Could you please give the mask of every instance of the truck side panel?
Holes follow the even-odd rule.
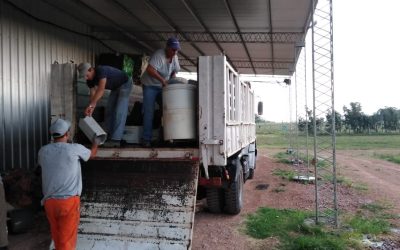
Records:
[[[136,161],[130,160],[92,160],[82,167],[84,188],[82,195],[81,214],[81,220],[78,237],[78,249],[190,249],[195,208],[196,190],[199,166],[198,161],[180,160],[140,160]]]
[[[251,143],[255,141],[254,93],[249,84],[240,82],[239,76],[227,62],[225,56],[200,56],[198,77],[199,81],[199,140],[201,144],[201,149],[202,161],[207,165],[225,166],[227,163],[227,158],[233,155]]]

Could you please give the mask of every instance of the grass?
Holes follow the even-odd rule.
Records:
[[[280,241],[280,249],[346,249],[344,240],[334,234],[325,231],[319,226],[309,226],[303,223],[305,219],[311,216],[310,213],[298,210],[291,210],[287,209],[281,210],[269,208],[260,208],[256,213],[248,216],[246,223],[246,233],[251,236],[258,239],[264,239],[270,237],[278,237]]]
[[[291,155],[284,152],[280,152],[276,154],[275,153],[274,157],[278,162],[286,164],[289,164],[293,163],[289,159]]]
[[[352,249],[364,249],[360,242],[363,235],[367,234],[372,235],[378,235],[388,233],[390,224],[385,220],[385,211],[387,207],[380,204],[373,204],[366,204],[359,213],[351,216],[347,215],[347,219],[343,222],[341,229],[334,229],[322,226],[324,225],[305,224],[306,219],[312,217],[311,213],[299,210],[284,209],[282,210],[270,208],[260,208],[253,214],[248,215],[246,219],[246,224],[245,232],[252,237],[258,239],[264,239],[270,237],[275,237],[279,239],[279,249],[295,250],[310,249],[333,249],[338,250],[351,248]]]
[[[297,144],[303,147],[306,145],[306,136],[301,133],[296,138],[294,131],[290,139],[289,134],[283,125],[277,123],[275,124],[257,124],[257,145],[262,148],[288,148],[291,144],[293,148]],[[361,135],[337,134],[336,139],[336,148],[339,149],[378,149],[397,148],[400,143],[400,134],[376,135]],[[329,142],[331,141],[330,136],[319,136],[316,141],[320,147],[330,147]],[[313,136],[309,135],[308,139],[309,147],[312,148],[313,140]]]
[[[400,164],[400,155],[386,154],[382,154],[374,153],[374,157],[385,160],[391,162],[398,164]]]
[[[295,172],[291,170],[276,169],[273,171],[273,175],[279,176],[283,179],[292,180],[296,174]]]
[[[373,218],[371,219],[363,217],[364,216],[357,215],[348,222],[351,227],[356,231],[362,234],[373,234],[375,235],[383,233],[388,233],[390,224],[385,220],[380,218]]]

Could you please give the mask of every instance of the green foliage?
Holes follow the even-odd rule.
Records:
[[[132,78],[134,65],[134,60],[128,56],[126,55],[124,55],[123,60],[123,70],[128,76],[128,77]]]

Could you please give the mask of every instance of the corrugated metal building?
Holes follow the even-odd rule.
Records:
[[[51,64],[55,62],[61,63],[89,61],[93,62],[96,54],[103,52],[110,52],[110,50],[97,41],[87,36],[81,35],[77,32],[70,32],[57,26],[57,24],[46,23],[42,17],[47,16],[51,20],[63,19],[65,14],[55,11],[51,13],[42,11],[42,1],[23,1],[24,10],[19,8],[8,1],[0,0],[0,116],[0,148],[1,172],[18,168],[31,169],[35,167],[38,149],[48,141],[49,102],[50,76]],[[85,33],[89,27],[75,20],[71,20],[66,28]]]

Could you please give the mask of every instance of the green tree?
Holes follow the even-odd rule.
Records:
[[[394,131],[398,129],[399,125],[399,118],[398,111],[396,108],[392,107],[386,107],[382,109],[380,109],[378,110],[378,114],[381,115],[383,122],[383,128],[387,131]]]
[[[341,131],[343,126],[342,115],[336,111],[335,112],[335,128],[336,132]],[[326,116],[326,121],[325,127],[327,131],[331,131],[332,119],[332,114],[333,113],[329,112],[328,113]]]
[[[351,102],[350,105],[350,109],[345,106],[343,107],[344,115],[344,122],[346,126],[355,132],[358,133],[362,132],[363,122],[363,114],[361,104],[358,102]]]

